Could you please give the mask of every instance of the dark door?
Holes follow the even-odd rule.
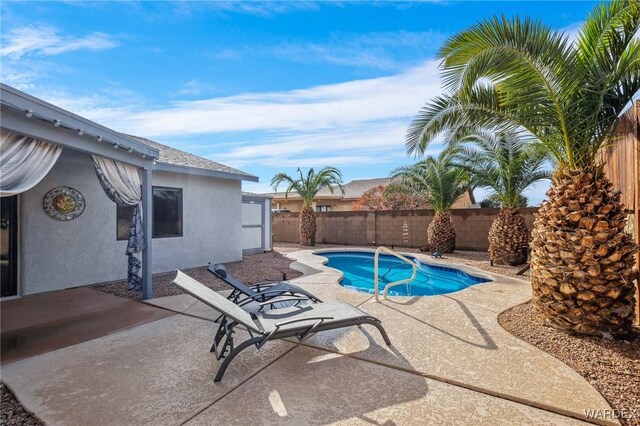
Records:
[[[0,296],[4,297],[17,295],[17,196],[0,197],[0,271],[1,289]]]

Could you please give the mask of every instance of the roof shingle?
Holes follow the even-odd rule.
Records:
[[[170,146],[159,143],[139,136],[124,134],[125,136],[158,150],[159,154],[158,162],[179,166],[189,167],[220,172],[255,178],[255,176],[242,171],[187,152],[179,150]]]

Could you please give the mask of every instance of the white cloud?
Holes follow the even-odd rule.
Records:
[[[118,130],[156,139],[236,167],[256,166],[267,167],[351,166],[406,162],[404,139],[408,124],[423,104],[441,91],[436,61],[429,61],[398,74],[383,77],[351,81],[288,91],[252,93],[190,101],[177,101],[164,106],[147,106],[125,94],[120,98],[128,100],[119,102],[99,93],[91,97],[77,98],[50,93],[43,97],[48,101]]]
[[[110,36],[100,32],[96,32],[80,37],[64,36],[60,34],[56,28],[45,26],[26,26],[14,28],[2,36],[2,46],[0,49],[0,56],[4,56],[16,59],[28,54],[36,54],[50,56],[78,50],[101,50],[113,48],[117,46],[117,42]]]
[[[418,32],[400,31],[376,32],[364,34],[358,34],[339,32],[332,33],[328,39],[320,42],[288,41],[283,43],[258,46],[254,45],[237,47],[233,49],[223,48],[212,54],[217,58],[237,60],[245,56],[263,55],[270,58],[274,56],[300,63],[328,63],[336,65],[371,69],[396,70],[401,68],[408,63],[412,63],[415,58],[422,58],[430,56],[435,53],[436,47],[442,44],[446,38],[446,34],[438,31],[424,31]]]
[[[392,119],[406,120],[412,117],[427,99],[440,92],[440,86],[436,61],[430,61],[399,74],[384,77],[352,81],[289,91],[253,93],[191,101],[179,101],[161,108],[132,110],[129,104],[104,108],[97,106],[105,103],[77,99],[72,101],[77,112],[126,131],[151,137],[158,136],[166,137],[227,132],[248,132],[255,131],[294,132],[294,135],[339,129],[351,129],[355,126],[365,125],[361,130],[366,130],[366,124]],[[71,99],[48,99],[66,106]]]
[[[237,13],[255,15],[263,17],[270,17],[279,14],[289,13],[299,11],[311,11],[319,9],[318,3],[313,1],[212,1],[208,1],[182,2],[171,2],[174,12],[178,14],[189,15],[206,11],[212,11],[220,13]]]
[[[208,92],[213,92],[216,88],[215,86],[209,83],[199,80],[195,79],[186,82],[177,90],[176,95],[191,96],[200,96]]]

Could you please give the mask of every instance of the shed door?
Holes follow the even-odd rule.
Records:
[[[242,205],[242,243],[243,251],[251,251],[264,249],[264,201],[244,201]]]

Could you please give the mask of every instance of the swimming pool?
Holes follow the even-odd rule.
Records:
[[[427,264],[422,262],[416,257],[404,255],[417,264],[417,274],[415,280],[410,283],[392,287],[387,294],[391,296],[424,296],[444,294],[455,292],[476,284],[491,281],[490,279],[474,276],[454,268]],[[344,275],[340,283],[343,287],[363,292],[374,293],[374,252],[316,252],[316,254],[327,258],[326,266],[342,271]],[[412,266],[393,256],[380,253],[379,260],[379,290],[381,295],[386,284],[412,277]]]

